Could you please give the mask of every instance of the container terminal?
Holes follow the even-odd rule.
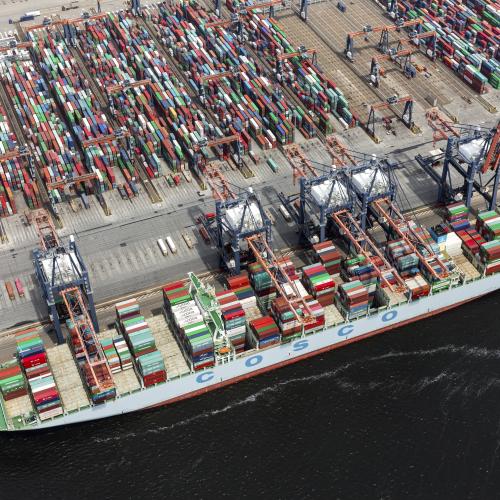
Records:
[[[499,149],[499,13],[493,3],[337,1],[269,2],[166,2],[144,6],[136,0],[126,5],[61,4],[58,10],[13,12],[0,41],[0,260],[0,429],[33,430],[103,418],[178,401],[441,312],[500,288],[500,216],[497,212]]]

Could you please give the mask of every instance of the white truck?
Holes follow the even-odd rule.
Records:
[[[166,242],[168,246],[173,254],[177,253],[177,249],[175,244],[171,237],[169,236],[166,237]]]
[[[161,238],[160,237],[157,241],[157,243],[163,255],[166,256],[168,255],[168,250],[166,245],[163,239]]]

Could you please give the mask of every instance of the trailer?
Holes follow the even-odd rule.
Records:
[[[166,237],[166,242],[168,246],[173,254],[177,253],[177,249],[175,244],[171,237],[169,236]]]
[[[192,249],[194,245],[192,240],[188,234],[184,233],[183,232],[182,236],[186,244],[189,249]]]
[[[163,255],[166,256],[168,255],[168,250],[166,245],[163,239],[161,238],[160,237],[157,241],[157,243]]]
[[[5,287],[10,300],[13,301],[14,301],[16,297],[15,296],[14,290],[11,282],[7,281],[6,283],[5,281]]]
[[[22,298],[25,296],[25,293],[23,285],[20,279],[21,278],[16,278],[14,283],[19,297]]]

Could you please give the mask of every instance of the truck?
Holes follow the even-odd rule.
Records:
[[[187,233],[183,233],[182,235],[184,240],[186,244],[189,249],[192,249],[194,245],[192,240],[190,237]]]
[[[16,297],[15,296],[14,290],[11,282],[7,281],[5,283],[5,287],[10,300],[13,301],[14,301]]]
[[[173,240],[170,236],[167,236],[166,239],[165,239],[168,246],[173,254],[177,253],[177,249],[175,244]]]
[[[163,255],[166,256],[168,255],[168,250],[166,245],[163,239],[161,238],[160,237],[157,241],[157,243]]]
[[[14,282],[15,284],[16,289],[19,296],[21,298],[25,296],[25,293],[24,288],[20,279],[21,278],[16,278]]]
[[[64,11],[76,9],[80,6],[79,5],[78,1],[71,1],[69,4],[65,5],[62,6],[62,11]]]

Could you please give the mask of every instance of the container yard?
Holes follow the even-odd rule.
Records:
[[[1,429],[34,429],[103,418],[177,401],[454,307],[498,288],[500,226],[497,200],[500,148],[498,77],[498,13],[492,5],[395,2],[385,5],[369,0],[356,4],[302,3],[299,7],[274,0],[261,4],[168,2],[106,12],[59,13],[46,19],[17,22],[0,50],[0,261],[0,330]]]

